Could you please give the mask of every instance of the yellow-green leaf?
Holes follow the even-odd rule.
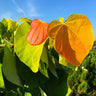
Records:
[[[69,68],[74,68],[75,66],[71,64],[61,55],[59,55],[59,63]]]
[[[20,20],[18,21],[25,21],[29,23],[30,25],[31,23],[33,21],[27,18],[23,17],[18,19]]]
[[[39,63],[40,59],[43,49],[44,44],[45,42],[42,43],[42,44],[35,46],[30,45],[27,41],[26,38],[27,35],[30,30],[31,27],[30,24],[26,23],[28,22],[25,22],[21,23],[21,24],[17,29],[14,40],[15,45],[14,48],[15,51],[20,60],[30,68],[33,72],[37,72],[39,68]]]
[[[8,23],[8,29],[7,30],[11,32],[14,32],[18,26],[18,23],[15,21],[10,20],[12,19],[6,19],[6,20]]]

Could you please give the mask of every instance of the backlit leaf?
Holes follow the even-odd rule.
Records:
[[[56,35],[62,26],[62,23],[59,21],[55,20],[53,21],[50,23],[49,23],[47,31],[48,32],[48,36],[52,38],[54,40],[56,37]]]
[[[71,64],[61,55],[59,55],[59,63],[63,65],[68,67],[69,68],[74,68],[75,66]]]
[[[41,92],[41,96],[47,96],[47,95],[40,87]]]
[[[45,41],[48,36],[47,33],[47,29],[48,23],[42,21],[38,19],[36,19],[32,21],[31,25],[31,29],[27,36],[27,38],[28,42],[32,45],[36,45],[40,44]]]
[[[33,72],[37,72],[39,68],[39,63],[41,55],[43,50],[44,42],[42,44],[35,46],[30,45],[26,39],[26,37],[30,29],[30,25],[26,22],[22,22],[24,23],[20,23],[22,24],[18,27],[16,32],[14,41],[15,43],[14,49],[17,55],[23,63],[27,65]]]
[[[69,94],[73,91],[71,89],[68,85],[68,90],[66,96],[71,96]]]
[[[18,26],[18,23],[15,21],[10,20],[12,19],[3,19],[2,22],[4,24],[6,32],[8,31],[13,32],[15,31]]]
[[[27,92],[25,92],[24,96],[32,96],[31,93]]]
[[[86,56],[89,52],[89,51],[92,47],[94,42],[94,35],[92,31],[92,29],[93,29],[91,24],[89,20],[86,16],[79,14],[74,14],[70,16],[69,16],[67,20],[63,23],[59,21],[55,20],[50,23],[48,27],[48,35],[52,38],[54,39],[54,46],[55,50],[63,56],[64,56],[67,61],[72,64],[78,66],[80,65]]]
[[[25,21],[29,23],[30,25],[31,23],[33,21],[27,18],[23,17],[18,19],[20,20],[18,21]]]
[[[14,33],[18,26],[18,22],[14,21],[13,21],[10,19],[3,19],[1,23],[4,25],[4,29],[2,26],[3,30],[2,34],[3,33],[2,35],[4,36],[2,37],[12,42],[13,44],[14,40]],[[2,29],[1,28],[1,30],[2,30]]]
[[[12,19],[7,19],[8,25],[8,29],[7,30],[11,32],[14,32],[18,26],[18,23],[15,21],[10,20]]]

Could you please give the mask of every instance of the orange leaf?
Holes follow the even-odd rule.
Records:
[[[62,23],[56,20],[52,21],[50,24],[49,22],[49,26],[47,30],[48,36],[52,38],[54,41],[54,37],[55,38],[57,33],[62,25]]]
[[[83,60],[89,52],[90,49],[92,48],[94,40],[94,35],[92,31],[93,28],[92,27],[90,22],[86,16],[79,14],[75,14],[70,16],[69,16],[67,20],[63,23],[59,21],[58,20],[58,24],[56,20],[55,20],[50,23],[49,22],[48,31],[48,35],[52,38],[54,39],[54,47],[56,51],[66,58],[67,61],[72,64],[76,66],[79,66],[82,62]],[[56,21],[56,25],[55,23]]]
[[[47,31],[48,23],[42,21],[38,19],[36,19],[32,21],[31,25],[31,29],[27,36],[27,38],[26,38],[28,42],[32,45],[38,45],[45,41],[48,36]]]

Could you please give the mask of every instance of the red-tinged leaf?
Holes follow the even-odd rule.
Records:
[[[48,37],[47,32],[48,23],[42,21],[38,19],[36,19],[32,21],[31,25],[31,29],[27,36],[27,38],[26,38],[28,42],[32,45],[38,45],[45,41],[47,38]]]

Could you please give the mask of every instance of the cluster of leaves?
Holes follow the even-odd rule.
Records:
[[[68,17],[65,22],[63,22],[63,18],[61,16],[60,21],[56,20],[51,21],[49,24],[38,19],[32,20],[26,18],[22,18],[18,20],[20,21],[24,21],[19,26],[17,22],[13,22],[12,20],[4,19],[0,22],[0,94],[4,96],[48,96],[68,96],[67,90],[69,92],[70,90],[67,85],[67,81],[68,73],[70,73],[75,67],[80,65],[92,47],[94,40],[94,35],[92,31],[92,26],[89,20],[85,15],[79,14],[74,14]],[[87,86],[85,80],[78,90],[82,92],[81,87],[83,86]],[[87,76],[86,75],[86,71],[82,76],[82,78]],[[78,81],[80,76],[76,78]],[[77,76],[74,71],[73,74]],[[86,34],[87,38],[85,39]],[[80,72],[82,71],[81,69]]]
[[[4,37],[6,39],[12,43],[14,42],[14,34],[13,33],[16,29],[18,27],[18,23],[16,22],[14,22],[10,19],[3,19],[0,23],[0,44],[4,43],[3,42]]]
[[[67,71],[68,69],[59,64],[59,55],[52,46],[49,51],[48,47],[49,41],[50,40],[46,40],[46,42],[38,46],[32,46],[27,42],[26,37],[26,36],[30,29],[30,22],[33,22],[30,20],[25,18],[22,19],[26,21],[17,26],[18,24],[17,22],[13,22],[12,20],[5,19],[4,18],[1,23],[4,27],[3,28],[0,32],[1,39],[0,40],[1,44],[0,42],[0,96],[48,96],[65,96],[65,93],[66,95],[68,89],[67,82],[67,78],[68,74]],[[7,33],[9,34],[10,32],[10,35],[6,35]],[[3,30],[5,30],[4,32],[1,31]],[[4,26],[3,23],[2,22],[5,24]],[[11,28],[15,27],[14,28],[14,29]],[[1,27],[2,29],[2,26],[0,26]],[[15,47],[14,45],[15,42]],[[16,23],[16,27],[15,25]],[[9,27],[10,25],[10,29]],[[6,26],[6,30],[5,29]]]
[[[96,50],[91,50],[90,52],[82,63],[78,68],[79,69],[74,69],[74,72],[73,73],[69,75],[68,80],[70,87],[74,92],[78,92],[80,94],[84,94],[84,93],[88,95],[89,96],[95,96],[96,95],[95,90],[96,92]]]

